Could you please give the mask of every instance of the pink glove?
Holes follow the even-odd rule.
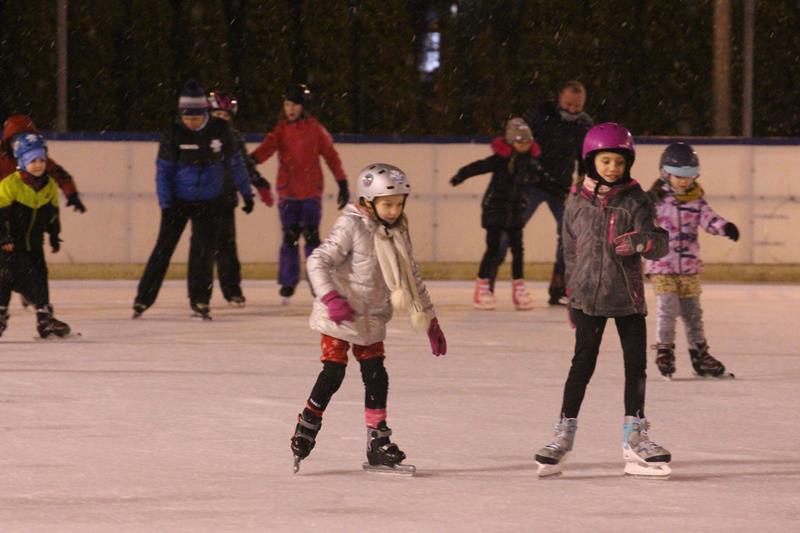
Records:
[[[274,205],[274,200],[273,196],[269,187],[261,187],[256,189],[262,201],[266,206],[271,207]]]
[[[615,246],[615,251],[618,255],[627,256],[637,253],[645,253],[649,251],[653,248],[653,242],[646,236],[636,232],[630,232],[620,235],[614,239]]]
[[[445,355],[447,351],[447,345],[445,337],[442,330],[439,325],[437,318],[433,318],[430,323],[427,333],[431,347],[432,354],[436,356]]]
[[[320,299],[326,305],[328,312],[328,317],[338,325],[345,321],[352,321],[354,317],[355,312],[346,299],[341,296],[336,290],[329,292]]]

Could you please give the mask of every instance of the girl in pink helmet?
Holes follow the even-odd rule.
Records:
[[[535,454],[541,477],[560,473],[566,455],[572,449],[577,427],[577,416],[588,385],[595,368],[604,329],[609,318],[613,318],[622,344],[625,371],[623,440],[622,445],[626,474],[654,476],[669,476],[670,452],[648,438],[647,430],[649,425],[644,413],[646,377],[646,347],[645,306],[641,257],[656,259],[667,253],[667,233],[657,226],[654,207],[638,183],[631,178],[630,170],[635,158],[633,138],[627,129],[617,123],[603,123],[590,129],[583,142],[582,154],[588,175],[573,187],[566,203],[562,234],[566,267],[565,278],[569,303],[568,310],[575,332],[575,351],[564,389],[560,420],[556,423],[554,439]]]

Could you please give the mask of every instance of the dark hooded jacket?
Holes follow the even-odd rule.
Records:
[[[460,183],[470,177],[491,172],[492,178],[482,200],[482,228],[494,227],[521,228],[526,224],[524,216],[527,205],[526,190],[531,186],[537,186],[546,189],[556,186],[543,169],[537,158],[540,152],[538,144],[533,142],[529,153],[518,154],[503,138],[498,137],[490,144],[494,153],[490,157],[470,163],[458,170],[454,183]]]
[[[617,317],[635,314],[646,314],[641,257],[653,260],[664,256],[668,251],[668,233],[657,225],[655,208],[647,195],[634,179],[626,183],[615,186],[605,195],[596,196],[579,182],[572,190],[567,200],[563,222],[562,236],[566,266],[565,279],[571,306],[593,316]],[[652,242],[650,249],[644,253],[622,256],[616,254],[614,238],[629,232],[636,232],[646,235]]]

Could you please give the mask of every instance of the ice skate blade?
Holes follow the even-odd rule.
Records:
[[[538,467],[537,476],[541,478],[556,479],[562,475],[562,464],[547,464],[536,461]]]
[[[412,477],[416,475],[416,467],[413,465],[397,464],[393,466],[379,465],[371,465],[367,462],[365,462],[361,465],[364,471],[372,473],[379,473]]]
[[[702,379],[708,379],[712,380],[717,379],[735,379],[735,374],[727,372],[717,376],[711,375],[703,375],[696,373],[694,373],[695,376]]]
[[[77,339],[82,337],[81,333],[77,332],[70,332],[69,334],[62,336],[58,336],[54,334],[51,334],[46,337],[42,337],[38,336],[32,337],[37,341],[49,342],[58,341],[68,341]]]
[[[645,465],[639,462],[626,462],[624,470],[624,475],[636,478],[647,479],[666,479],[671,475],[671,470],[667,463],[656,463]]]
[[[192,313],[189,318],[194,318],[201,319],[204,321],[212,321],[212,317],[211,316],[207,314],[205,315],[197,313]]]

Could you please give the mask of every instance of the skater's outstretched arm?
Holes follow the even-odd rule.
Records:
[[[498,155],[493,155],[484,159],[473,162],[459,169],[455,176],[451,178],[450,183],[455,186],[461,183],[470,177],[491,172],[493,172],[501,159]]]

